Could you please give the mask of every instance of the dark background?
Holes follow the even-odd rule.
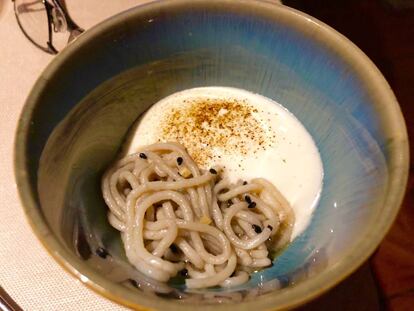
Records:
[[[326,23],[347,37],[369,56],[383,74],[391,86],[399,102],[407,124],[410,141],[410,153],[414,155],[414,0],[387,1],[373,0],[284,0],[284,4],[306,13]],[[338,286],[320,298],[299,310],[334,310],[338,311],[347,310],[357,311],[362,310],[414,310],[414,166],[411,162],[410,169],[410,176],[404,202],[396,221],[377,251],[365,265]]]

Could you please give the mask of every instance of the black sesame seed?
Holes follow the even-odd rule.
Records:
[[[260,226],[253,224],[252,227],[256,233],[260,234],[262,232],[262,228],[261,230]]]
[[[132,279],[129,279],[129,281],[134,287],[138,288],[138,284],[136,280]]]
[[[212,174],[217,174],[217,171],[214,169],[212,168],[208,171]]]
[[[175,244],[171,244],[170,247],[171,251],[174,253],[178,253],[178,249],[176,245]]]
[[[231,200],[228,200],[227,203],[230,207],[233,203]]]
[[[243,185],[247,185],[247,181],[245,181],[244,180]]]
[[[188,270],[184,268],[185,269],[183,269],[179,272],[181,276],[186,277],[188,276]]]
[[[183,163],[183,158],[182,157],[178,157],[177,160],[177,164],[180,165]]]
[[[251,208],[255,208],[257,204],[255,203],[257,202],[252,202],[248,204],[248,208],[250,209]]]
[[[267,228],[271,230],[273,230],[273,227],[270,225],[268,225]]]
[[[245,197],[245,201],[249,204],[253,203],[252,202],[251,198],[249,197],[251,196],[246,195]]]
[[[101,247],[100,247],[96,249],[96,254],[100,257],[104,259],[109,255],[110,255],[107,250]]]
[[[147,157],[145,153],[141,153],[140,152],[139,157],[143,159],[147,159]]]

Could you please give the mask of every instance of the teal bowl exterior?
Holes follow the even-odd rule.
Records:
[[[247,284],[231,290],[213,289],[203,290],[199,297],[210,291],[210,297],[231,297],[240,309],[275,309],[293,307],[322,293],[352,272],[373,252],[391,225],[400,205],[406,184],[408,167],[408,145],[405,126],[399,107],[387,83],[375,67],[361,51],[339,34],[317,20],[289,8],[264,1],[194,1],[179,0],[156,2],[138,7],[116,16],[85,33],[54,59],[42,74],[31,92],[21,117],[16,137],[15,168],[20,194],[29,220],[39,238],[56,259],[88,285],[112,299],[135,308],[191,309],[193,305],[168,298],[185,298],[185,288],[179,284],[171,284],[169,294],[149,295],[128,285],[128,269],[117,269],[127,266],[118,234],[106,221],[106,210],[98,184],[103,171],[116,156],[128,130],[135,120],[156,101],[177,91],[200,86],[229,86],[245,89],[273,99],[287,108],[300,120],[313,137],[321,154],[324,170],[323,190],[311,223],[273,262],[273,266],[255,274]],[[109,264],[94,256],[94,249],[105,246],[112,255]],[[200,298],[200,307],[220,309],[226,306],[214,306],[215,300]]]

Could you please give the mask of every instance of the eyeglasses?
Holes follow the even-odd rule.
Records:
[[[56,54],[66,46],[70,42],[83,32],[84,30],[77,25],[71,18],[67,12],[64,0],[12,0],[14,3],[14,9],[18,24],[25,36],[36,46],[47,53]]]

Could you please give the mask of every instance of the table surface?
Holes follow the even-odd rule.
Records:
[[[2,245],[0,252],[0,284],[24,310],[73,310],[82,304],[82,310],[123,310],[125,309],[101,297],[85,287],[62,269],[46,252],[35,237],[25,219],[18,197],[13,171],[13,140],[18,118],[26,97],[39,74],[53,58],[30,44],[17,27],[11,1],[0,1],[0,96],[0,137],[2,141],[0,145],[0,195],[2,199],[0,225],[0,238]],[[299,9],[327,23],[345,35],[360,47],[376,64],[390,83],[399,101],[407,123],[410,137],[414,137],[414,94],[412,84],[414,76],[414,9],[397,10],[381,2],[372,0],[360,1],[285,0],[285,4]],[[396,222],[371,260],[333,290],[301,309],[306,310],[381,310],[386,308],[393,310],[412,310],[414,305],[414,168],[411,164],[407,195]],[[99,0],[66,0],[71,16],[85,29],[116,13],[146,0],[127,0],[107,1],[97,10],[95,5]],[[411,140],[411,152],[414,145]]]
[[[391,86],[399,102],[407,124],[410,141],[410,153],[414,155],[414,90],[413,86],[414,76],[414,0],[401,1],[349,0],[330,1],[314,0],[287,0],[283,3],[307,13],[325,22],[346,36],[367,54],[379,68]],[[390,310],[414,310],[414,166],[411,160],[409,181],[405,199],[396,221],[370,262],[380,289],[382,305]],[[393,1],[411,8],[396,7],[390,6]]]

